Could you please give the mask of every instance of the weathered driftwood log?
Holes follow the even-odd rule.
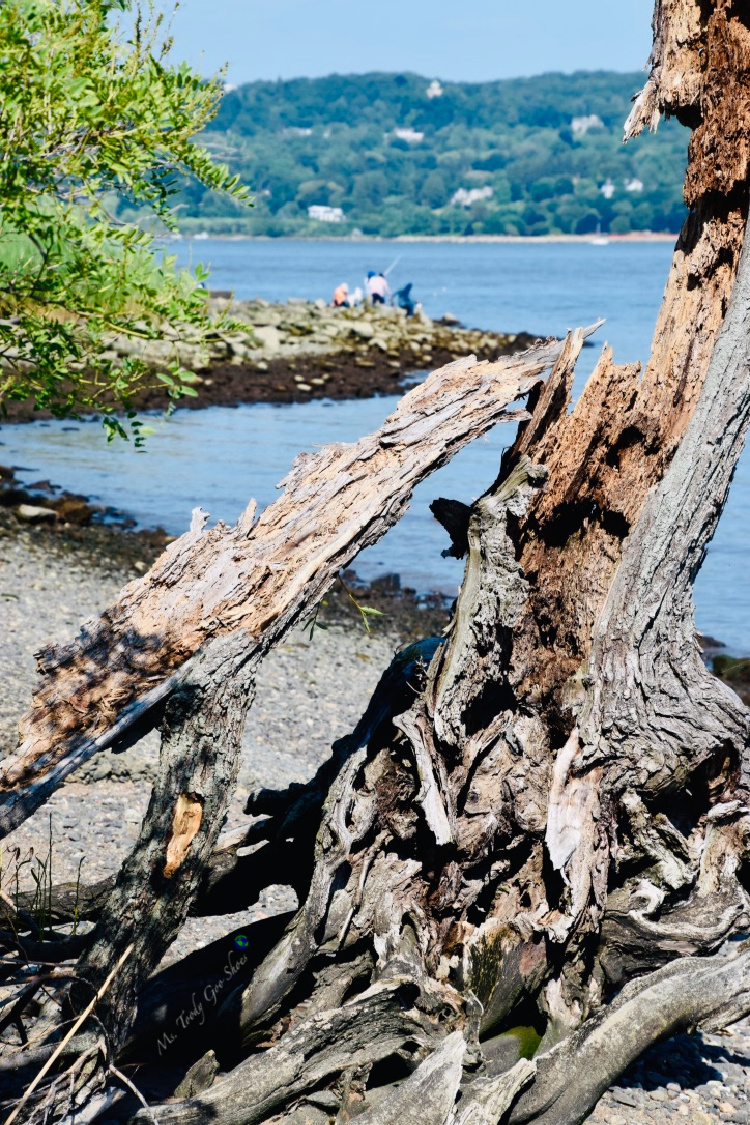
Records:
[[[383,729],[389,729],[393,716],[402,712],[424,684],[424,673],[441,639],[430,638],[413,644],[397,654],[377,686],[368,707],[352,733],[334,744],[331,756],[307,784],[292,784],[286,791],[260,790],[251,795],[245,812],[259,819],[249,828],[241,828],[219,840],[204,868],[202,878],[189,909],[192,915],[219,915],[236,911],[238,902],[253,904],[262,890],[272,882],[290,885],[304,895],[312,872],[315,842],[323,803],[342,761],[357,749],[374,741]],[[113,875],[94,884],[62,883],[51,888],[48,905],[48,918],[54,924],[99,920],[117,880]],[[32,908],[34,893],[22,891],[3,907],[12,912],[16,900],[21,907]],[[244,674],[250,677],[254,668],[250,663]],[[238,654],[241,667],[244,655],[241,645]],[[19,917],[16,928],[23,923]]]
[[[403,514],[416,484],[500,420],[520,416],[507,408],[516,398],[528,394],[559,353],[561,345],[553,340],[525,354],[489,364],[468,359],[447,365],[407,395],[378,432],[355,443],[328,445],[315,454],[300,454],[285,481],[285,493],[256,520],[252,501],[235,526],[204,530],[205,518],[196,510],[191,530],[173,543],[145,576],[128,585],[101,618],[85,624],[74,643],[37,653],[41,678],[31,710],[20,722],[22,745],[0,768],[0,838],[19,824],[79,765],[98,750],[155,725],[159,708],[189,672],[188,661],[210,640],[244,629],[260,657],[314,606],[336,576],[362,548],[378,540]]]
[[[187,539],[118,602],[101,630],[50,660],[21,754],[5,772],[5,824],[15,823],[96,741],[108,738],[123,708],[143,714],[150,676],[165,700],[215,644],[228,644],[248,685],[253,663],[320,594],[336,569],[398,516],[416,479],[500,415],[516,392],[530,390],[529,413],[490,490],[468,509],[444,500],[434,509],[467,569],[449,633],[410,650],[387,672],[362,722],[308,785],[257,796],[251,810],[267,817],[246,832],[242,856],[228,849],[201,882],[216,835],[202,822],[184,855],[186,890],[167,892],[152,954],[140,945],[138,970],[119,973],[98,1012],[121,1061],[135,1062],[144,1091],[158,1066],[175,1068],[177,1098],[145,1109],[117,1084],[107,1059],[91,1059],[70,1078],[75,1097],[41,1085],[29,1113],[62,1118],[90,1102],[116,1121],[248,1123],[297,1120],[295,1109],[316,1104],[343,1122],[359,1110],[374,1125],[392,1121],[579,1125],[608,1084],[653,1041],[679,1030],[731,1022],[750,1011],[750,953],[722,953],[726,938],[750,926],[749,716],[737,698],[701,665],[692,619],[691,584],[719,517],[750,420],[750,252],[744,252],[750,144],[750,14],[727,0],[658,0],[651,76],[627,126],[631,133],[669,111],[693,128],[686,191],[692,213],[678,242],[648,367],[615,367],[607,350],[577,404],[568,410],[581,333],[520,361],[500,403],[491,399],[498,369],[453,365],[419,390],[374,438],[297,463],[285,496],[257,521]],[[244,967],[216,991],[225,942],[143,981],[192,901],[249,903],[281,871],[296,888],[301,905],[291,918],[263,927]],[[96,987],[108,960],[137,941],[138,909],[159,908],[177,794],[160,785],[138,846],[119,879],[77,970]],[[180,1037],[192,974],[212,990],[211,1015]],[[204,685],[218,731],[228,725],[224,771],[231,772],[241,700],[224,723],[219,686]],[[186,751],[192,737],[205,746],[204,727],[189,714],[179,757],[186,785],[212,793],[210,777],[195,781]],[[504,1033],[523,1024],[540,1043],[532,1063],[512,1057]],[[346,512],[347,527],[330,526],[330,511]],[[555,356],[546,384],[537,374]]]

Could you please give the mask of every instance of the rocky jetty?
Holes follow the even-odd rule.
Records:
[[[157,372],[175,359],[197,374],[197,398],[181,398],[179,406],[193,408],[265,401],[306,401],[314,397],[350,398],[402,392],[412,377],[470,353],[487,360],[526,349],[537,339],[526,332],[511,334],[463,328],[450,313],[435,321],[418,309],[411,318],[402,310],[383,305],[336,309],[319,300],[290,299],[286,304],[271,304],[260,298],[250,301],[233,301],[229,295],[211,295],[208,306],[217,326],[202,340],[189,325],[165,326],[155,340],[114,335],[108,342],[107,358],[115,360],[134,355],[143,359]],[[135,401],[140,409],[158,409],[168,405],[163,386],[156,382]],[[8,404],[11,419],[21,421],[41,416],[27,404]],[[221,314],[228,314],[234,323],[231,330],[221,326]]]
[[[156,338],[113,335],[107,342],[105,357],[116,362],[130,355],[141,358],[157,373],[175,360],[196,374],[197,397],[182,397],[178,406],[190,408],[258,402],[291,402],[323,397],[339,399],[401,393],[423,373],[470,353],[488,361],[526,349],[538,338],[526,332],[502,333],[462,327],[450,312],[434,321],[419,308],[411,318],[402,309],[364,304],[355,308],[332,308],[322,300],[290,299],[284,304],[272,304],[261,298],[248,301],[234,301],[229,293],[210,295],[208,305],[216,327],[206,336],[200,336],[191,325],[163,326]],[[169,403],[163,384],[157,380],[134,399],[139,410],[164,409]],[[49,416],[46,411],[35,411],[32,403],[6,403],[8,421],[26,421]],[[233,327],[225,327],[228,316]]]
[[[404,310],[382,305],[363,305],[353,308],[331,308],[321,299],[312,302],[292,298],[285,304],[272,305],[262,299],[228,304],[220,298],[213,297],[210,302],[211,311],[217,315],[227,309],[234,320],[242,324],[243,329],[234,333],[217,334],[206,356],[195,356],[196,365],[210,366],[212,362],[228,359],[239,365],[249,364],[264,370],[266,364],[277,359],[295,360],[334,359],[338,356],[350,356],[354,365],[364,370],[384,356],[387,366],[394,370],[427,369],[437,356],[457,357],[473,353],[482,358],[492,358],[528,347],[535,339],[527,333],[511,334],[463,328],[450,312],[435,322],[420,308],[409,318]]]

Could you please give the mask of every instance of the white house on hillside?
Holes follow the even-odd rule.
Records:
[[[416,143],[421,142],[424,138],[424,132],[416,131],[410,128],[397,128],[393,130],[396,137],[409,143]]]
[[[604,129],[605,127],[601,118],[595,114],[589,114],[589,115],[574,117],[571,122],[571,128],[574,135],[578,136],[582,136],[591,130]]]
[[[452,206],[460,206],[466,208],[470,208],[472,204],[478,201],[491,198],[494,193],[492,187],[488,185],[480,188],[460,188],[455,191],[451,198],[450,202]]]
[[[312,205],[307,208],[308,215],[311,219],[323,222],[338,223],[344,221],[345,215],[342,208],[323,205]]]

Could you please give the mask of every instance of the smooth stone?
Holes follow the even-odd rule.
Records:
[[[25,504],[21,504],[16,510],[17,517],[23,521],[31,524],[50,523],[55,522],[57,518],[57,514],[53,509]]]
[[[640,1100],[632,1091],[625,1089],[614,1089],[611,1092],[612,1099],[620,1104],[632,1107],[636,1107],[640,1104]]]
[[[274,355],[280,350],[281,344],[281,338],[278,328],[272,325],[253,327],[253,334],[262,344],[264,351],[267,355]]]
[[[329,1121],[329,1114],[323,1110],[311,1105],[302,1105],[297,1108],[284,1117],[285,1125],[328,1125]]]
[[[325,1089],[313,1092],[306,1095],[305,1100],[311,1104],[326,1109],[337,1109],[339,1105],[339,1100],[331,1090]]]

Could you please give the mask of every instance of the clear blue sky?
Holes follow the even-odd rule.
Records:
[[[173,22],[175,60],[186,60],[206,73],[213,73],[225,62],[229,64],[228,79],[237,84],[259,78],[268,79],[374,71],[413,71],[429,77],[475,81],[540,73],[552,70],[571,71],[582,69],[640,70],[645,64],[651,45],[650,24],[654,0],[183,0]]]

